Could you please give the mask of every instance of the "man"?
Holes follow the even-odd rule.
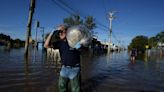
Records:
[[[136,55],[137,57],[137,53],[136,49],[133,48],[131,51],[131,61],[134,62],[135,60]]]
[[[60,40],[55,42],[51,45],[49,44],[53,34],[53,32],[49,35],[45,42],[44,47],[47,48],[51,47],[55,49],[59,49],[60,54],[61,58],[62,67],[60,72],[59,83],[59,91],[62,92],[66,92],[67,90],[68,82],[70,79],[71,85],[71,91],[74,92],[80,92],[80,53],[77,49],[73,48],[71,48],[68,44],[66,37],[67,34],[66,33],[67,29],[66,26],[62,25],[60,25],[57,30],[59,31],[59,34]]]

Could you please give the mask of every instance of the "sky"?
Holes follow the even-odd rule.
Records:
[[[47,33],[51,31],[54,27],[63,23],[63,19],[72,15],[73,14],[78,14],[80,15],[82,19],[87,16],[93,16],[96,22],[97,26],[93,31],[96,33],[98,40],[103,41],[109,41],[109,19],[108,12],[113,11],[117,11],[114,15],[115,17],[112,22],[112,42],[117,45],[117,44],[121,44],[125,46],[129,45],[129,44],[133,38],[139,35],[143,35],[149,37],[155,36],[157,34],[162,31],[164,31],[164,0],[36,0],[36,4],[35,11],[33,18],[32,31],[32,37],[35,38],[36,29],[35,28],[35,22],[38,20],[40,23],[40,27],[44,27],[45,29],[45,33]],[[0,33],[5,33],[3,34],[9,35],[14,39],[18,38],[24,40],[26,39],[27,24],[29,11],[30,0],[0,0]],[[38,37],[42,38],[41,37],[42,32],[40,30],[38,33]]]

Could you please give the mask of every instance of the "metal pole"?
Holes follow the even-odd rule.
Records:
[[[35,38],[34,49],[34,61],[36,61],[36,52],[38,49],[38,40],[37,42],[38,38],[37,40],[38,37],[37,36],[39,24],[39,21],[36,21],[36,28],[35,26],[36,30]]]
[[[38,29],[40,25],[39,21],[36,21],[36,34],[35,38],[36,36],[35,41],[35,46],[37,50],[38,48],[38,38],[37,40],[38,36],[37,38]]]
[[[43,41],[42,47],[44,50],[44,26],[43,29],[43,35],[42,33]]]
[[[31,31],[32,19],[34,12],[35,4],[35,0],[31,0],[30,3],[30,8],[28,20],[27,31],[26,39],[25,48],[25,52],[24,54],[27,58],[28,54],[29,44],[29,39],[31,36]]]
[[[42,32],[42,49],[44,49],[44,27],[40,27]]]
[[[113,16],[114,12],[109,12],[109,22],[110,20],[109,30],[110,34],[109,35],[109,39],[108,52],[109,53],[111,49],[111,45],[112,41],[111,39],[112,33],[112,21],[114,17]]]
[[[35,42],[35,47],[37,50],[37,41],[38,43],[37,38],[37,31],[38,31],[36,27],[36,31]]]

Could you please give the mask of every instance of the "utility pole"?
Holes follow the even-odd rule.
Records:
[[[38,42],[37,39],[38,41],[37,36],[38,29],[40,25],[39,21],[36,21],[36,30],[35,43],[35,48],[39,49],[38,48]]]
[[[40,27],[40,28],[42,32],[42,49],[44,49],[44,27]]]
[[[35,6],[35,0],[30,0],[30,6],[28,19],[27,32],[26,36],[25,49],[25,53],[24,54],[27,58],[28,54],[29,44],[29,39],[31,36],[31,30],[32,20],[34,12]]]
[[[37,35],[39,26],[39,22],[40,21],[36,20],[35,28],[36,30],[35,37],[34,50],[34,59],[36,62],[36,52],[38,49],[38,42]]]
[[[111,41],[112,31],[112,22],[115,17],[112,15],[116,12],[112,11],[110,12],[109,13],[109,22],[110,20],[109,30],[110,34],[109,32],[109,39],[108,52],[109,53],[111,49],[112,39]]]

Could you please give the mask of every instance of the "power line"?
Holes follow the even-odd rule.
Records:
[[[68,12],[68,10],[65,10],[68,9],[71,10],[72,12],[77,13],[78,10],[76,10],[70,6],[66,3],[61,0],[57,0],[56,2],[55,0],[50,0],[54,2],[54,4],[57,4],[59,6],[59,8],[63,9],[64,11],[66,11],[67,13],[72,14],[72,13]],[[97,25],[98,25],[104,28],[104,29],[108,29],[108,27],[99,22],[99,21],[95,20],[96,23],[97,23]],[[85,18],[84,16],[82,16],[82,14],[80,12],[78,12],[80,17],[81,16],[82,18]],[[66,8],[63,8],[63,7],[66,7]],[[62,5],[64,5],[62,6]],[[84,14],[83,14],[84,15]]]
[[[54,4],[58,6],[58,7],[62,9],[69,14],[73,14],[71,11],[64,7],[58,2],[54,0],[51,0],[53,3]]]
[[[106,14],[107,12],[107,8],[105,2],[105,0],[102,0],[102,4],[104,5],[102,5],[104,9],[104,13],[106,17],[106,21],[108,22],[108,14]]]
[[[102,0],[103,7],[105,11],[105,14],[106,16],[107,8],[105,4],[105,0]],[[112,36],[118,43],[119,41],[113,31],[110,33],[114,34]],[[108,17],[106,17],[107,19],[108,21]]]
[[[76,13],[78,11],[75,10],[73,10],[75,9],[71,7],[67,4],[61,0],[57,0],[58,2],[62,4],[69,9]]]
[[[78,10],[76,10],[70,6],[69,5],[61,0],[51,0],[53,2],[53,4],[57,5],[60,8],[66,12],[67,12],[67,13],[72,15],[78,12],[79,16],[81,16],[82,18],[86,18],[84,17],[85,14],[82,14]],[[101,29],[102,31],[104,31],[104,32],[108,32],[109,28],[100,22],[96,20],[95,21],[99,27],[98,28]],[[115,35],[112,37],[116,39],[116,41],[118,41],[117,38]],[[104,5],[105,11],[107,11],[107,8]],[[82,15],[84,15],[82,16]],[[112,32],[113,33],[113,32]]]
[[[112,35],[114,39],[115,37],[115,39],[118,43],[119,41],[114,33],[115,32],[111,33],[114,35]]]

